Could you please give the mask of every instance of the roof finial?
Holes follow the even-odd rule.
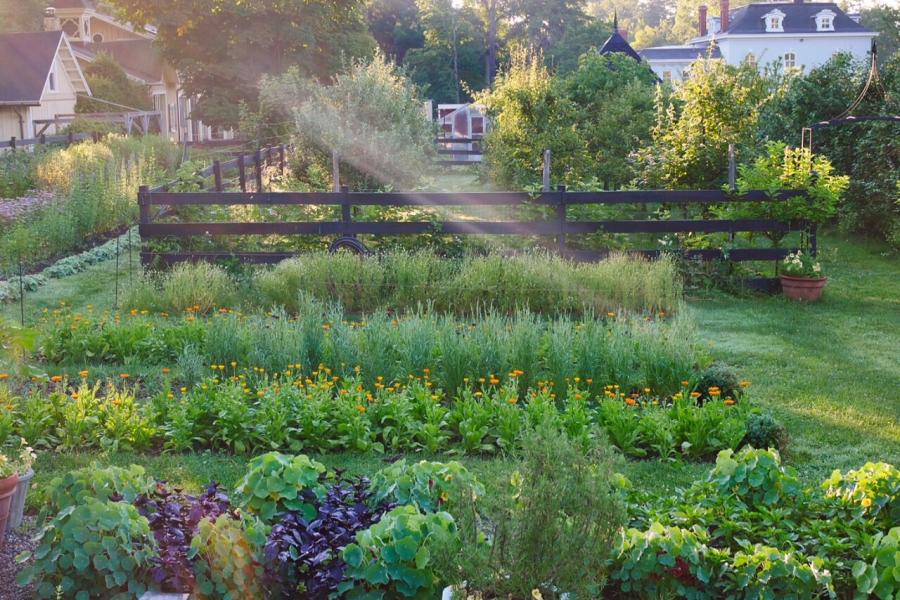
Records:
[[[618,32],[618,25],[617,10],[618,9],[614,10],[614,21],[613,25],[614,29],[614,32]]]

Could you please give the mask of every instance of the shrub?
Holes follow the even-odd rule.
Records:
[[[186,310],[204,314],[216,308],[233,306],[236,298],[235,290],[236,286],[224,269],[216,265],[201,261],[194,263],[181,263],[173,267],[162,279],[144,278],[129,290],[123,302],[123,307],[161,311],[182,312]]]
[[[466,528],[461,534],[467,545],[456,563],[465,566],[456,576],[457,583],[465,579],[467,589],[487,597],[529,598],[536,588],[544,598],[557,598],[559,593],[565,592],[579,598],[598,597],[609,573],[609,566],[625,517],[624,505],[614,482],[613,466],[614,458],[610,448],[604,444],[585,450],[551,427],[545,426],[527,435],[523,444],[521,465],[513,475],[508,497],[503,499],[487,527],[486,536],[491,542],[490,547],[479,544],[480,536],[471,530],[479,522],[468,517],[462,521]],[[547,551],[558,549],[552,560],[548,560]]]
[[[711,397],[709,393],[710,389],[718,389],[722,398],[737,398],[741,392],[741,381],[735,368],[721,361],[715,361],[706,368],[702,373],[700,379],[696,385],[697,390],[707,398]]]
[[[472,474],[462,465],[455,461],[447,463],[420,461],[408,466],[404,458],[372,476],[372,501],[377,505],[385,502],[401,505],[412,505],[426,514],[441,511],[452,512],[452,494],[461,489],[473,499],[484,494],[484,488]]]
[[[810,598],[828,594],[830,586],[830,574],[823,567],[822,558],[812,558],[809,564],[792,552],[783,552],[773,548],[757,544],[745,551],[736,552],[730,562],[730,568],[724,572],[724,582],[720,582],[720,586],[732,594],[747,598],[772,599],[789,597]]]
[[[304,455],[291,456],[273,452],[256,457],[250,461],[248,471],[237,488],[235,496],[236,505],[259,516],[263,522],[270,523],[275,515],[288,511],[297,511],[307,520],[312,520],[316,515],[316,502],[325,493],[320,481],[326,471],[324,466]]]
[[[38,535],[33,564],[24,567],[17,576],[18,585],[34,584],[36,596],[40,598],[57,598],[57,585],[65,596],[83,600],[94,597],[125,599],[140,596],[145,589],[144,579],[156,550],[151,538],[147,519],[139,515],[136,509],[127,503],[86,498],[76,506],[68,506],[47,523]],[[30,558],[31,553],[24,553],[17,558],[21,563]]]
[[[343,558],[346,563],[346,580],[338,586],[338,590],[348,598],[434,598],[441,592],[441,575],[434,570],[431,558],[431,549],[458,535],[453,517],[446,511],[422,515],[415,506],[403,506],[394,509],[383,516],[379,522],[356,535],[356,541],[344,549]]]
[[[767,413],[753,413],[748,416],[746,425],[747,429],[746,442],[754,448],[761,449],[773,448],[779,450],[780,453],[784,453],[787,448],[789,441],[788,434],[784,426]]]
[[[262,597],[262,577],[263,569],[260,559],[261,550],[265,542],[265,527],[251,517],[239,518],[232,514],[225,513],[213,519],[200,519],[196,535],[192,538],[188,558],[193,561],[197,585],[193,591],[200,600],[255,598]]]
[[[733,496],[751,506],[774,505],[786,498],[796,496],[800,490],[799,481],[794,468],[782,466],[779,454],[774,450],[745,448],[736,454],[731,450],[722,450],[718,455],[715,466],[706,480],[716,485],[718,493],[723,496]]]

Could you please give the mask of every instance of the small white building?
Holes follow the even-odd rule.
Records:
[[[481,162],[483,156],[481,152],[482,148],[480,142],[483,138],[489,125],[488,120],[484,114],[483,106],[472,103],[466,104],[438,104],[437,111],[437,122],[440,129],[440,137],[439,150],[443,150],[455,162]],[[466,141],[453,143],[452,139],[461,139]],[[454,151],[451,155],[450,150]]]
[[[683,45],[645,48],[640,54],[663,81],[681,81],[694,60],[709,55],[735,65],[746,61],[762,68],[768,64],[779,62],[786,69],[795,69],[806,72],[825,63],[834,55],[841,52],[848,53],[859,59],[865,58],[877,33],[861,25],[856,15],[848,15],[836,3],[803,1],[752,3],[732,10],[729,0],[720,0],[720,17],[708,16],[708,6],[700,6],[698,16],[698,35]]]
[[[47,32],[0,34],[0,140],[35,138],[34,120],[52,119],[59,113],[73,113],[78,94],[90,95],[91,91],[66,38],[60,31]],[[47,131],[49,135],[58,131],[54,128]]]

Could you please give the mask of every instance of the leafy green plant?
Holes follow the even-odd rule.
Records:
[[[89,498],[102,501],[119,499],[131,503],[139,496],[147,493],[153,488],[153,480],[146,475],[144,468],[139,465],[132,465],[126,468],[112,466],[103,468],[93,464],[93,466],[68,472],[61,477],[56,478],[50,483],[45,514],[53,515],[66,509],[84,504]]]
[[[441,511],[452,512],[452,494],[459,490],[464,490],[467,495],[473,498],[484,495],[484,488],[473,475],[462,465],[455,461],[447,463],[420,461],[410,465],[403,459],[376,473],[371,479],[372,503],[379,504],[386,502],[401,505],[413,505],[426,514]]]
[[[24,567],[17,576],[17,583],[24,585],[34,584],[37,598],[57,598],[57,587],[64,596],[84,600],[91,598],[105,598],[123,600],[141,595],[146,588],[146,577],[155,548],[147,519],[139,515],[136,509],[128,503],[86,498],[76,506],[71,505],[63,509],[40,530],[37,539],[37,549],[33,552],[34,562]],[[33,556],[29,551],[16,557],[19,562],[24,562]]]
[[[199,522],[197,532],[192,539],[187,556],[193,562],[196,581],[195,592],[200,599],[215,599],[234,600],[263,597],[261,551],[266,541],[267,529],[263,524],[251,517],[240,518],[233,514],[225,513],[212,520],[205,517]]]
[[[804,278],[819,278],[824,276],[820,263],[810,254],[799,250],[795,253],[789,253],[781,263],[780,273],[785,276]]]
[[[784,426],[768,413],[751,413],[747,419],[746,425],[747,431],[746,442],[754,448],[763,449],[774,448],[778,450],[782,453],[786,450],[789,442],[789,436]]]
[[[290,456],[274,452],[270,452],[250,460],[248,472],[238,485],[234,497],[235,505],[255,514],[265,523],[269,523],[277,514],[290,510],[300,512],[308,521],[316,516],[315,500],[321,497],[324,491],[321,481],[327,470],[323,465],[303,455]]]
[[[350,544],[344,549],[343,556],[347,566],[345,573],[346,580],[337,589],[349,599],[410,598],[424,600],[434,598],[440,591],[441,575],[434,571],[431,556],[432,547],[445,544],[458,534],[453,517],[444,511],[422,515],[414,505],[397,507],[385,514],[378,523],[357,534],[355,543]]]
[[[715,467],[711,470],[707,480],[716,485],[719,494],[732,496],[752,506],[772,505],[798,494],[800,487],[795,468],[781,466],[780,456],[776,450],[755,449],[747,447],[737,453],[729,449],[723,450],[718,454]]]
[[[853,506],[860,516],[877,521],[887,527],[900,522],[900,470],[895,466],[885,463],[873,463],[869,462],[859,469],[850,471],[843,475],[838,469],[822,484],[828,497],[837,497]]]
[[[857,561],[853,565],[853,574],[857,587],[858,596],[868,596],[873,595],[881,600],[890,600],[896,597],[900,590],[900,527],[894,527],[887,532],[877,534],[865,550],[866,560]]]

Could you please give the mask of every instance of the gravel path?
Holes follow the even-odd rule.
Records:
[[[19,569],[19,565],[15,561],[15,556],[25,550],[34,550],[35,546],[32,540],[34,533],[34,519],[27,516],[21,528],[7,533],[4,547],[0,549],[0,600],[28,600],[32,597],[31,588],[19,588],[15,582],[15,576]]]
[[[10,199],[6,198],[0,198],[0,221],[7,220],[13,220],[18,217],[29,213],[50,203],[54,200],[55,196],[52,192],[42,191],[35,191],[25,196]]]

